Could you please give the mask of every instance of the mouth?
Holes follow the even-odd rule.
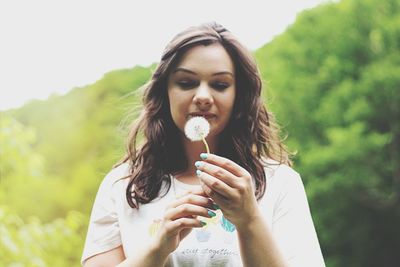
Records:
[[[208,112],[194,112],[189,114],[189,118],[196,117],[203,117],[208,120],[216,117],[216,115],[212,113]]]

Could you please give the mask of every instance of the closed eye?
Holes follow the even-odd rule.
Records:
[[[197,82],[196,81],[188,80],[181,80],[177,82],[177,85],[183,89],[189,89],[194,88],[197,84]]]
[[[211,86],[215,89],[219,91],[223,91],[224,90],[230,86],[230,84],[225,82],[213,82]]]

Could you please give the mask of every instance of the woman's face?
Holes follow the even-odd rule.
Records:
[[[216,137],[226,126],[230,118],[234,103],[236,93],[234,65],[229,55],[221,44],[216,43],[207,46],[201,45],[196,46],[185,52],[177,66],[172,70],[168,80],[168,94],[172,119],[178,128],[183,132],[186,123],[192,116],[202,116],[206,118],[210,124],[210,132],[208,137]]]

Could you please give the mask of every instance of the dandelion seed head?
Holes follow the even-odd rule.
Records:
[[[206,118],[200,116],[196,116],[188,120],[184,128],[185,134],[191,141],[200,141],[204,136],[204,138],[208,135],[210,130],[210,125]]]

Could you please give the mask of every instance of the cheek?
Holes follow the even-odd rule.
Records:
[[[236,94],[234,90],[230,93],[230,94],[226,96],[225,100],[224,104],[225,102],[225,108],[230,114],[233,109],[235,101]]]
[[[170,111],[172,119],[175,121],[177,120],[177,116],[179,113],[179,111],[178,111],[176,102],[174,100],[170,100]]]
[[[176,115],[175,106],[176,106],[175,101],[173,95],[170,91],[168,91],[169,107],[169,109],[172,119],[175,120],[175,113]]]
[[[170,109],[171,116],[174,122],[180,129],[181,125],[185,123],[185,106],[181,98],[181,97],[169,95]]]
[[[168,96],[170,108],[170,109],[172,112],[175,108],[176,110],[177,103],[176,99],[177,99],[175,92],[174,94],[174,89],[172,88],[173,89],[168,89]]]
[[[172,97],[174,98],[170,98],[170,109],[172,113],[179,114],[180,110],[181,110],[182,106],[181,102],[178,97]]]

